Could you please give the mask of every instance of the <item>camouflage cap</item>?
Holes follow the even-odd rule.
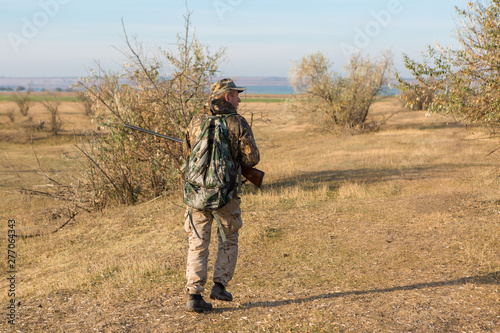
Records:
[[[237,87],[233,81],[232,79],[226,78],[220,80],[211,85],[212,96],[216,96],[230,91],[235,90],[239,92],[246,90],[246,87]]]

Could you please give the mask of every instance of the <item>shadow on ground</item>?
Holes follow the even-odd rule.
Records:
[[[314,301],[320,299],[339,298],[343,297],[361,295],[415,290],[448,286],[454,286],[470,284],[474,284],[479,285],[483,284],[494,285],[500,285],[500,271],[485,275],[481,275],[472,277],[467,277],[451,280],[413,284],[409,285],[358,291],[337,292],[311,296],[302,298],[273,301],[251,302],[243,304],[236,308],[219,308],[215,309],[215,312],[224,312],[238,310],[244,310],[254,308],[271,308],[291,304],[297,304]]]
[[[299,186],[306,189],[309,187],[313,188],[320,184],[328,184],[333,186],[337,186],[347,181],[358,183],[370,184],[400,179],[407,180],[429,179],[436,178],[448,177],[451,172],[465,168],[481,166],[488,167],[492,165],[486,164],[482,165],[478,164],[445,164],[441,165],[401,168],[391,168],[375,169],[369,168],[338,170],[330,170],[314,172],[305,172],[289,177],[280,179],[270,184],[265,184],[263,188],[285,188]]]
[[[462,128],[466,126],[456,122],[443,122],[438,122],[426,124],[419,123],[397,124],[390,124],[380,127],[384,130],[406,130],[410,129],[417,130],[436,130],[441,129],[458,128]]]

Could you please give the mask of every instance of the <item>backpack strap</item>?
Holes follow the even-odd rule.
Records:
[[[217,223],[220,234],[223,242],[226,242],[225,232],[224,232],[222,224],[220,218],[217,213],[215,209],[214,211],[212,211],[214,217]],[[194,223],[192,217],[193,211],[193,207],[189,207],[188,214],[190,221],[192,227],[196,234],[199,239],[201,239],[194,225]]]
[[[242,183],[242,173],[241,164],[238,163],[237,176],[237,192],[238,194],[242,193],[241,187]],[[220,116],[223,121],[225,122],[225,126],[227,126],[227,124],[226,119],[231,116],[234,115],[238,114],[236,113],[230,113],[228,114],[224,114]]]
[[[214,217],[217,222],[219,230],[219,232],[221,236],[222,242],[226,242],[226,239],[222,224],[220,218],[215,210],[213,211],[212,212]]]
[[[242,183],[242,169],[241,164],[238,163],[238,169],[237,174],[238,172],[237,179],[238,185],[237,192],[238,194],[242,193],[241,187]]]
[[[203,122],[200,128],[200,132],[199,132],[195,142],[192,146],[194,147],[201,139],[206,131],[208,127],[209,126],[207,126],[210,121],[213,117],[209,116],[206,116],[206,118]]]
[[[198,233],[194,225],[193,218],[192,219],[193,211],[193,207],[189,207],[188,214],[190,221],[192,227],[196,234],[199,239],[201,239],[201,238]]]

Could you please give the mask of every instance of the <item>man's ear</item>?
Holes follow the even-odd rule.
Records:
[[[232,93],[230,90],[229,92],[225,94],[225,100],[229,102],[229,98],[231,97],[231,93]]]

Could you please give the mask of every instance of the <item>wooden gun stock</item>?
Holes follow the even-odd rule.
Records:
[[[265,173],[265,172],[262,171],[255,168],[249,167],[242,167],[242,174],[246,179],[259,188],[261,187]]]

